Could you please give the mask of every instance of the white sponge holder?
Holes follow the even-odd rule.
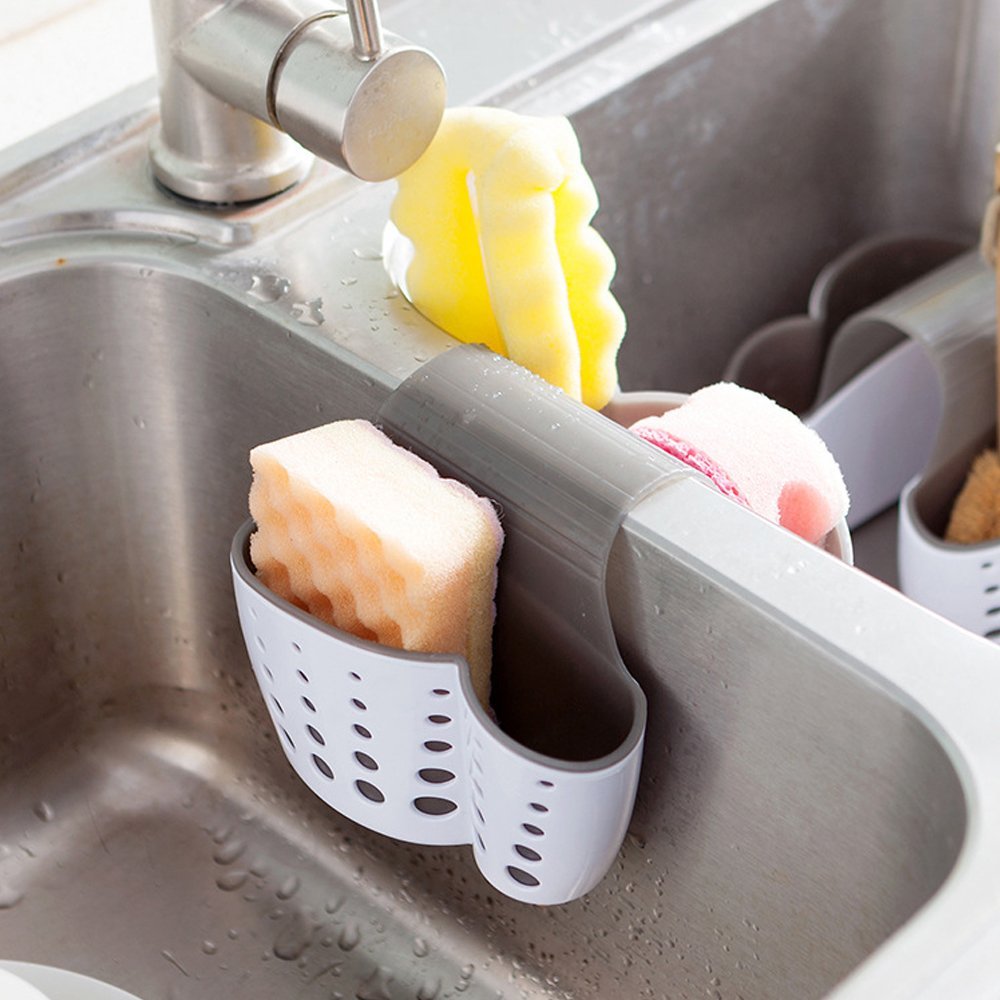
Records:
[[[403,652],[366,641],[324,624],[267,590],[256,578],[249,554],[250,521],[241,526],[232,544],[231,565],[240,621],[254,672],[286,758],[306,785],[337,812],[372,830],[406,841],[431,845],[471,844],[476,863],[492,886],[516,900],[545,905],[567,902],[593,889],[611,866],[627,831],[638,781],[646,719],[646,698],[621,661],[607,608],[604,579],[609,553],[622,519],[634,503],[669,480],[694,474],[525,370],[483,349],[463,345],[427,363],[388,397],[376,419],[390,437],[498,504],[506,533],[498,586],[492,699],[504,730],[480,707],[467,665],[461,657]]]
[[[827,356],[820,396],[833,405],[839,395],[864,411],[844,439],[853,438],[860,455],[856,464],[867,469],[866,491],[887,502],[900,488],[897,551],[900,590],[912,599],[980,636],[1000,640],[1000,541],[968,545],[947,542],[942,538],[951,507],[976,453],[995,444],[996,307],[994,273],[976,252],[968,252],[853,317],[836,333]],[[926,457],[904,476],[898,457],[910,453]],[[875,392],[860,392],[867,380],[878,387]],[[876,513],[879,505],[872,502],[866,514]]]
[[[247,521],[236,535],[232,552],[233,575],[240,619],[253,669],[287,759],[297,774],[320,799],[351,820],[393,838],[429,845],[472,844],[476,862],[488,881],[507,895],[531,903],[556,903],[577,897],[597,883],[609,867],[624,836],[631,812],[642,748],[641,738],[615,760],[573,766],[532,752],[508,739],[484,712],[474,694],[467,664],[459,657],[399,652],[358,638],[320,622],[269,592],[254,576],[249,559],[249,538],[253,525]]]

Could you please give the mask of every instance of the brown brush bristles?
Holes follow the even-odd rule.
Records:
[[[970,544],[1000,538],[1000,455],[993,449],[982,453],[974,460],[967,479],[955,502],[945,535],[946,541]]]

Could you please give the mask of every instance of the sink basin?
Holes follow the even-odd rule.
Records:
[[[373,834],[328,810],[292,775],[272,731],[241,642],[226,561],[232,534],[245,518],[251,445],[338,417],[372,417],[401,382],[452,345],[393,291],[378,255],[390,189],[363,186],[320,165],[301,187],[267,203],[230,210],[191,208],[154,187],[145,154],[156,110],[147,86],[0,157],[0,391],[6,408],[0,434],[0,546],[7,569],[0,587],[0,958],[62,966],[151,1000],[546,998],[990,997],[1000,971],[998,890],[1000,651],[904,599],[897,592],[682,477],[632,507],[619,528],[608,565],[607,599],[622,655],[650,702],[645,757],[635,814],[615,867],[588,897],[561,907],[532,907],[506,900],[481,879],[468,848],[420,848]],[[1000,21],[997,2],[952,5],[948,0],[619,4],[613,20],[597,4],[557,3],[542,33],[525,6],[474,5],[490,57],[469,60],[469,28],[442,1],[386,5],[394,28],[433,47],[451,75],[451,97],[573,115],[603,202],[599,224],[619,256],[618,292],[632,324],[622,359],[623,387],[688,390],[716,378],[730,350],[761,321],[797,310],[822,261],[866,233],[920,222],[972,234],[989,178],[986,93],[996,94],[985,41]],[[565,401],[566,423],[585,435],[597,420]]]

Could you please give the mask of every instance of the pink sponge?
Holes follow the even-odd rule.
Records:
[[[695,392],[684,404],[657,417],[644,418],[630,428],[642,438],[705,474],[722,492],[761,515],[816,544],[847,514],[849,499],[840,469],[821,438],[797,417],[762,394],[728,383],[719,383]]]

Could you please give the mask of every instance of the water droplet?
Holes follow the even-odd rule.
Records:
[[[8,887],[0,887],[0,910],[7,910],[12,908],[18,904],[24,897],[24,893],[18,890]]]
[[[280,959],[290,961],[298,959],[309,945],[312,935],[312,931],[301,913],[295,913],[287,924],[278,935],[273,946],[273,954]]]
[[[251,280],[251,284],[248,294],[262,302],[273,302],[280,298],[288,292],[291,286],[289,280],[272,273],[267,273],[260,275],[254,275]]]
[[[189,977],[189,973],[171,952],[167,950],[161,950],[161,956],[182,973],[185,977]]]
[[[215,955],[218,950],[218,946],[213,941],[205,939],[202,944],[202,950],[205,955]]]
[[[342,929],[338,939],[338,946],[345,952],[353,950],[360,942],[361,938],[360,927],[356,922],[351,922]]]
[[[322,310],[322,298],[318,298],[305,302],[298,302],[292,304],[292,315],[302,325],[313,327],[321,326],[325,320]]]
[[[372,973],[358,988],[356,992],[357,1000],[393,1000],[392,994],[389,989],[393,976],[385,969],[379,966]]]
[[[141,267],[138,272],[140,277],[147,278],[153,275],[153,271],[150,267]]]
[[[224,891],[234,891],[243,886],[247,879],[248,875],[246,871],[237,869],[229,871],[221,875],[216,881],[216,885]]]
[[[473,964],[467,964],[461,968],[460,973],[461,978],[466,980],[472,977],[475,967]]]
[[[47,802],[39,801],[33,807],[33,812],[36,817],[44,822],[48,822],[52,821],[55,815],[53,808]],[[58,572],[57,581],[62,582],[63,574]]]
[[[429,947],[426,941],[422,937],[417,937],[413,943],[413,954],[418,957],[422,958],[427,956],[429,953]]]
[[[416,996],[416,1000],[436,1000],[440,992],[442,984],[440,979],[436,978],[432,979],[426,979],[421,982],[418,988]]]
[[[133,424],[140,429],[145,429],[147,425],[145,419],[137,415],[133,415],[132,420]]]
[[[227,932],[227,937],[231,940],[237,940],[239,936],[239,931],[234,928],[230,928]]]
[[[368,248],[355,248],[351,251],[355,257],[360,260],[375,261],[382,261],[382,251]]]
[[[357,277],[350,276],[348,277],[342,277],[340,280],[341,285],[346,286],[352,286],[356,284],[358,280]]]
[[[297,892],[300,887],[300,881],[297,876],[291,875],[283,881],[276,892],[278,898],[284,900],[290,899]]]
[[[214,855],[214,859],[217,863],[225,865],[230,864],[239,858],[246,850],[246,842],[240,839],[232,839],[221,844],[216,851]]]

